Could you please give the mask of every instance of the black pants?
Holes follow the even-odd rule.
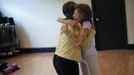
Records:
[[[74,61],[63,58],[56,55],[54,55],[53,62],[55,69],[58,74],[59,75],[79,75],[79,70],[78,63]]]

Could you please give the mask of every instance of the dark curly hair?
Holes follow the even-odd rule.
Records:
[[[77,5],[78,4],[72,1],[67,1],[69,2],[66,2],[63,6],[62,10],[64,15],[65,15],[67,19],[73,19],[73,15],[75,8],[76,10]]]
[[[90,6],[88,4],[84,4],[80,3],[80,5],[79,3],[76,9],[78,10],[78,11],[84,18],[82,22],[84,21],[88,21],[92,22],[92,19],[90,19],[94,16],[92,16],[92,12]]]

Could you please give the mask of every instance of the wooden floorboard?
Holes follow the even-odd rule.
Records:
[[[98,62],[100,73],[100,75],[134,75],[134,50],[106,50],[104,51],[98,51],[97,55],[98,57]],[[53,53],[30,53],[26,54],[22,54],[18,56],[13,57],[0,60],[3,62],[8,62],[8,64],[17,63],[20,67],[21,69],[11,74],[12,75],[56,75],[56,73],[54,69],[52,61]],[[2,75],[1,73],[0,75]]]
[[[134,51],[122,50],[117,51],[119,50],[112,50],[110,51],[102,51],[98,52],[98,61],[100,73],[102,75],[134,75]]]

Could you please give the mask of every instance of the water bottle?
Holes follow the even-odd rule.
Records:
[[[10,66],[5,69],[4,68],[3,75],[10,75],[11,73],[16,71],[20,69],[16,63],[11,65]]]

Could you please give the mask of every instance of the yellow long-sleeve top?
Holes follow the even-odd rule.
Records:
[[[81,57],[81,50],[82,48],[86,48],[88,45],[90,41],[90,39],[91,41],[94,35],[95,31],[95,30],[92,29],[90,32],[90,33],[86,39],[82,42],[81,46],[75,46],[73,42],[72,44],[73,39],[72,41],[72,35],[74,37],[75,35],[76,39],[78,37],[83,37],[81,36],[80,36],[82,32],[82,28],[80,24],[78,22],[77,26],[81,29],[79,30],[74,30],[71,26],[67,25],[69,26],[64,26],[64,28],[63,28],[61,33],[59,37],[59,40],[57,45],[55,54],[61,57],[72,60],[78,62],[80,61]]]

